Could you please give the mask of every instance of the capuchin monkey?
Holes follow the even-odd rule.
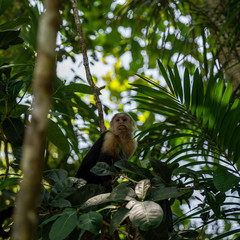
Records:
[[[89,170],[95,166],[97,162],[105,162],[109,165],[112,166],[114,162],[119,161],[119,154],[121,149],[127,159],[131,158],[135,151],[137,146],[137,143],[134,138],[132,133],[136,128],[135,122],[129,114],[125,113],[116,113],[113,117],[110,123],[110,129],[101,134],[99,139],[95,143],[84,158],[77,172],[76,177],[85,179],[88,184],[99,184],[107,187],[111,186],[111,176],[97,176]]]

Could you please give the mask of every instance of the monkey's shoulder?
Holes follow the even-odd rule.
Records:
[[[108,131],[106,131],[104,135],[103,145],[102,146],[102,150],[100,151],[105,152],[112,152],[116,150],[116,147],[118,142],[116,137],[112,132]]]

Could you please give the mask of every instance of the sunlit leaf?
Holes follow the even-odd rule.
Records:
[[[145,201],[143,202],[137,202],[132,208],[129,213],[129,217],[132,223],[137,227],[144,231],[146,231],[152,228],[159,226],[163,218],[164,213],[160,205],[152,201]]]
[[[135,191],[136,194],[140,200],[144,200],[148,190],[151,186],[150,180],[149,179],[145,179],[140,181],[136,184]]]

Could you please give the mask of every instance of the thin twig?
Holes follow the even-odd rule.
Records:
[[[74,16],[75,23],[77,28],[77,32],[82,50],[84,66],[85,67],[86,75],[87,80],[92,90],[98,111],[100,128],[100,131],[103,132],[105,131],[104,120],[103,113],[102,104],[99,97],[100,90],[101,90],[106,86],[103,86],[99,88],[94,84],[90,70],[89,65],[87,53],[87,50],[83,35],[82,26],[79,17],[77,4],[77,0],[71,0],[73,8]]]
[[[133,239],[133,236],[127,232],[119,228],[116,228],[116,232],[117,231],[123,234],[127,237],[131,239]],[[109,223],[103,220],[103,224],[109,227],[111,225]]]
[[[6,163],[6,170],[4,176],[5,176],[4,179],[6,180],[8,176],[9,169],[9,165],[8,150],[8,141],[4,135],[1,125],[0,126],[0,137],[1,135],[0,139],[3,141],[4,147],[4,151]]]
[[[8,150],[8,142],[6,138],[4,141],[4,150],[6,163],[5,180],[7,179],[9,171],[9,165]]]

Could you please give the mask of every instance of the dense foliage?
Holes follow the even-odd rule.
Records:
[[[235,53],[239,44],[239,19],[240,5],[238,1],[229,0],[224,11],[217,11],[218,16],[227,20],[222,25],[206,17],[208,13],[201,0],[197,6],[194,1],[128,1],[124,4],[120,1],[78,1],[85,39],[92,66],[110,66],[110,70],[105,74],[99,75],[97,69],[93,74],[94,80],[99,84],[106,84],[101,97],[105,114],[110,115],[117,110],[128,110],[137,123],[138,129],[135,135],[139,143],[138,150],[129,163],[123,157],[111,167],[106,164],[97,164],[92,171],[99,175],[111,175],[116,178],[110,193],[103,188],[95,185],[86,185],[85,181],[73,177],[83,157],[99,135],[99,122],[90,87],[86,83],[84,74],[76,68],[72,72],[72,78],[65,79],[57,74],[49,117],[50,122],[44,159],[45,166],[39,205],[39,218],[38,239],[100,239],[99,234],[104,239],[132,239],[139,234],[147,239],[157,239],[158,233],[170,230],[164,224],[171,225],[171,212],[168,207],[170,203],[173,215],[173,231],[168,233],[170,239],[238,239],[240,235],[239,225],[240,139],[240,104],[237,90],[235,86],[239,79],[227,80],[226,62],[221,62],[221,49],[227,50],[229,54]],[[0,133],[1,140],[0,151],[0,237],[8,239],[12,223],[11,216],[22,175],[20,168],[25,127],[31,119],[29,112],[32,102],[32,76],[36,55],[38,24],[44,6],[38,1],[25,1],[2,0],[0,6]],[[71,3],[64,0],[62,7],[62,26],[59,33],[57,52],[58,63],[71,59],[73,65],[82,64],[79,52],[81,51],[76,32]],[[236,64],[240,61],[236,55]]]

